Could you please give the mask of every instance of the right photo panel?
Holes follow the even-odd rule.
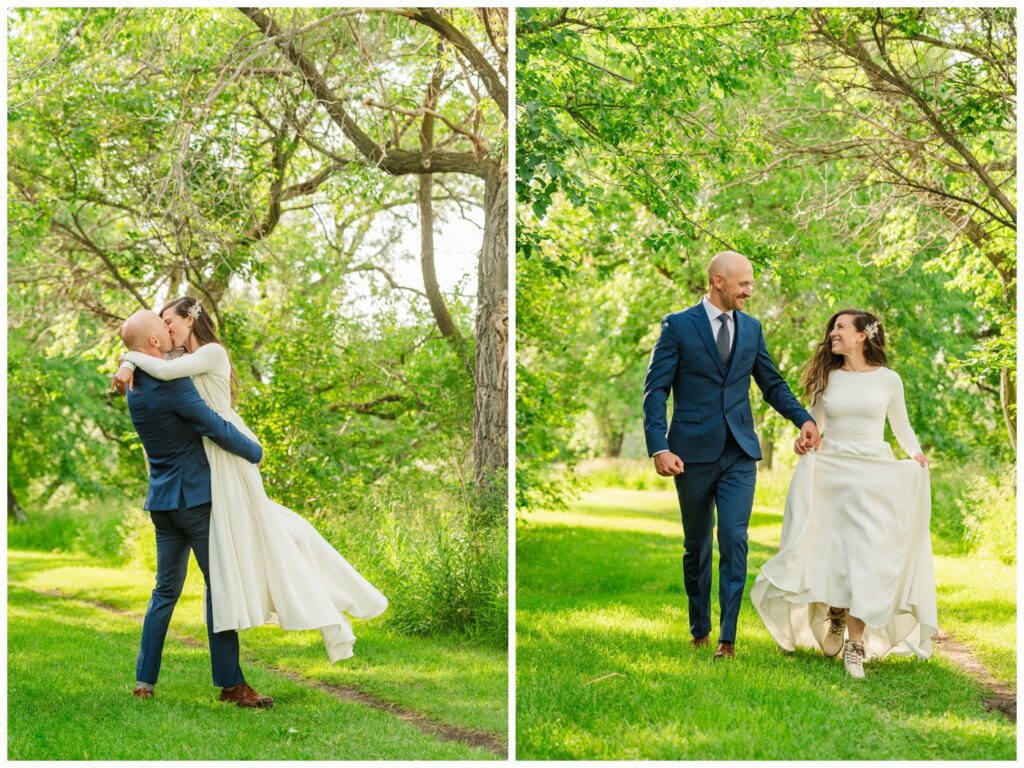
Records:
[[[516,15],[516,756],[519,760],[1013,760],[1016,754],[1016,11],[1011,8],[519,8]]]

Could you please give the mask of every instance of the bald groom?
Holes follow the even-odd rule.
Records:
[[[684,531],[683,579],[688,601],[691,644],[696,650],[710,645],[712,543],[716,509],[718,518],[720,633],[715,658],[734,658],[737,619],[745,587],[748,549],[747,536],[756,480],[756,461],[762,458],[754,428],[749,393],[752,376],[767,403],[801,431],[800,441],[804,447],[816,447],[820,439],[817,427],[778,372],[768,352],[759,322],[741,311],[753,288],[753,270],[748,258],[731,250],[716,254],[708,266],[708,294],[695,306],[663,318],[660,337],[653,349],[646,378],[643,405],[646,445],[659,475],[674,476]],[[673,404],[671,423],[667,423],[667,402],[671,392]]]

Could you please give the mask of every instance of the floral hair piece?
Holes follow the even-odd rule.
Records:
[[[202,312],[202,308],[199,302],[195,301],[189,308],[186,314],[194,320],[198,319]]]
[[[873,339],[880,329],[880,323],[876,320],[865,327],[864,331],[867,335],[869,339]]]

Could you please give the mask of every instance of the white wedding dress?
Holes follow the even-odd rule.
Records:
[[[241,630],[271,622],[290,630],[320,629],[331,663],[351,657],[356,637],[344,613],[363,620],[383,614],[388,600],[350,565],[304,518],[268,498],[257,466],[203,438],[211,472],[210,573],[214,631]],[[128,352],[125,358],[154,378],[165,380],[190,376],[207,405],[253,440],[259,441],[231,406],[229,357],[220,344],[205,344],[194,352],[169,361],[136,352]]]
[[[864,646],[866,658],[880,658],[890,653],[928,658],[932,654],[931,638],[937,631],[936,592],[930,534],[930,491],[928,470],[912,460],[896,460],[888,443],[883,440],[886,415],[900,445],[911,457],[921,449],[907,417],[902,381],[895,371],[882,367],[870,372],[832,371],[826,389],[810,411],[824,437],[817,450],[800,457],[787,496],[779,552],[762,566],[750,596],[766,627],[782,649],[790,651],[799,646],[819,648],[828,630],[828,606],[849,608],[850,614],[865,621]]]

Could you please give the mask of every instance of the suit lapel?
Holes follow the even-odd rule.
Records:
[[[727,370],[731,370],[733,363],[740,355],[747,340],[748,333],[746,333],[746,322],[745,317],[738,310],[733,313],[735,321],[734,326],[735,340],[734,338],[732,353],[730,357]]]
[[[698,304],[696,307],[692,308],[690,316],[698,335],[703,341],[712,360],[716,368],[721,370],[721,363],[716,342],[713,336],[710,321],[702,304]]]

